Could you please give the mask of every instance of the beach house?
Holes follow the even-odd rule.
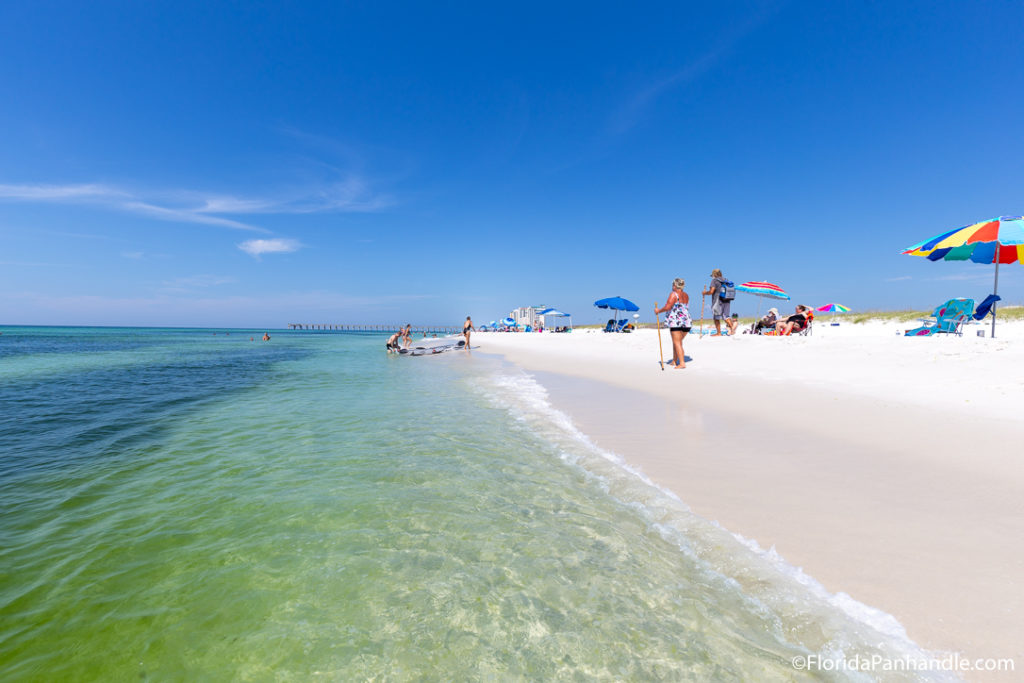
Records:
[[[547,306],[530,306],[528,307],[522,307],[515,309],[510,313],[510,317],[513,318],[520,327],[530,326],[535,328],[539,324],[543,325],[543,319],[538,313],[548,308]]]

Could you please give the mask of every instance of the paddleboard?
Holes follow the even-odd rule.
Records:
[[[461,340],[456,343],[437,344],[429,346],[418,346],[406,349],[399,350],[400,355],[414,356],[435,355],[449,351],[463,349],[465,348],[465,341]]]

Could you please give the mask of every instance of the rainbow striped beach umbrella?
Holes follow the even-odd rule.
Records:
[[[829,312],[833,314],[831,320],[832,324],[835,324],[835,313],[846,313],[850,311],[850,308],[836,303],[830,303],[815,309],[819,312]]]
[[[931,261],[970,261],[976,263],[995,264],[994,294],[998,294],[998,268],[1000,263],[1024,262],[1024,216],[1001,216],[949,231],[905,249],[902,254],[927,257]],[[996,306],[992,305],[992,336],[995,337]]]
[[[779,286],[766,281],[750,281],[736,286],[737,291],[755,295],[756,296],[781,300],[789,300],[791,297]]]
[[[779,286],[766,281],[750,281],[736,286],[736,291],[751,294],[763,298],[767,298],[781,300],[789,300],[790,296]],[[760,299],[757,308],[757,317],[760,318]]]

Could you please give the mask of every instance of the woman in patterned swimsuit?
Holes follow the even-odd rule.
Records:
[[[692,320],[688,310],[689,296],[683,289],[686,282],[681,278],[675,278],[672,285],[672,290],[664,307],[656,310],[656,314],[667,312],[666,322],[669,327],[673,344],[673,363],[676,369],[685,369],[685,357],[682,344],[685,336],[690,330],[692,326]]]

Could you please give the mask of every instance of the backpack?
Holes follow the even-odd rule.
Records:
[[[729,280],[719,280],[720,291],[718,292],[720,301],[730,302],[734,300],[736,295],[736,291],[734,283]]]

